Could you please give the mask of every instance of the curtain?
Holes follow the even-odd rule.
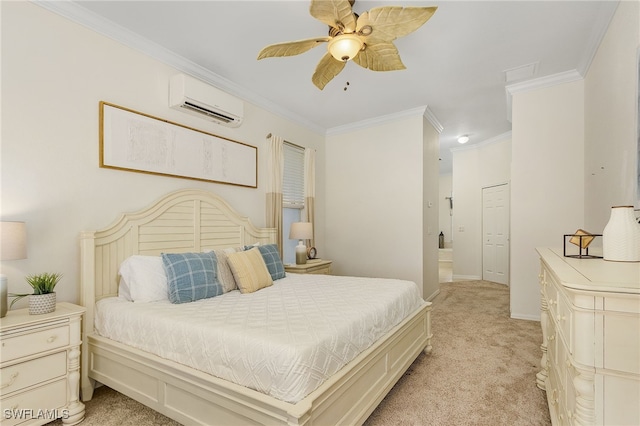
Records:
[[[304,179],[305,201],[305,207],[303,213],[303,221],[311,222],[314,236],[312,239],[306,241],[305,243],[307,247],[315,247],[315,228],[316,230],[315,221],[315,156],[316,152],[314,149],[306,148],[304,152],[304,171],[305,175]]]
[[[266,189],[266,213],[267,227],[275,228],[277,232],[277,244],[281,259],[282,257],[283,238],[282,231],[282,186],[284,166],[283,143],[283,138],[275,135],[266,136],[268,140],[267,147],[267,171],[268,175]]]

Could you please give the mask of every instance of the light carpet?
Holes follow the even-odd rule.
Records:
[[[551,425],[545,393],[536,387],[536,374],[540,369],[540,343],[542,338],[540,323],[509,318],[509,290],[506,286],[485,281],[465,281],[441,284],[441,293],[434,299],[432,312],[433,350],[429,355],[421,354],[366,422],[365,426],[415,425]],[[93,399],[86,403],[86,417],[81,426],[179,425],[174,421],[106,387],[95,390]],[[62,424],[58,420],[50,426]]]

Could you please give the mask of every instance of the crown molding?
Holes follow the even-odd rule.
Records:
[[[516,93],[543,88],[579,80],[584,78],[587,74],[592,62],[601,43],[604,38],[620,2],[619,0],[604,2],[599,6],[602,12],[597,15],[597,23],[592,26],[599,29],[597,32],[592,32],[587,46],[587,50],[582,61],[576,70],[572,70],[554,75],[526,81],[506,86],[507,116],[508,121],[512,122],[512,95]]]
[[[444,128],[435,115],[430,109],[429,106],[426,106],[424,113],[425,118],[427,119],[437,132],[439,135],[444,129]]]
[[[507,105],[507,118],[510,123],[512,120],[512,96],[516,93],[521,93],[533,90],[537,90],[580,80],[584,78],[576,69],[564,72],[555,74],[505,86],[506,99]]]
[[[620,2],[617,0],[615,1],[602,2],[599,6],[601,13],[596,14],[596,20],[597,22],[592,25],[592,28],[598,28],[597,32],[592,31],[587,45],[587,51],[583,58],[582,62],[578,67],[578,71],[581,75],[586,76],[601,43],[604,38]]]
[[[320,135],[325,135],[327,129],[302,116],[284,108],[221,76],[206,69],[131,31],[102,17],[71,1],[56,1],[30,0],[35,4],[77,23],[91,30],[116,41],[168,65],[179,71],[190,75],[210,84],[215,87],[275,114],[299,124]]]
[[[381,116],[363,120],[356,122],[327,129],[326,135],[329,136],[346,133],[390,122],[409,117],[413,117],[422,115],[431,123],[439,134],[443,128],[436,117],[427,106],[421,106],[415,108]]]

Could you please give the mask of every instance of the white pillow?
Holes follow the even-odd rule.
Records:
[[[135,302],[152,302],[162,300],[168,300],[168,286],[167,279],[161,256],[150,256],[134,255],[124,260],[120,267],[120,274],[129,289],[131,300]]]
[[[131,302],[132,301],[130,290],[128,285],[126,281],[120,275],[118,293],[118,297],[126,300]]]

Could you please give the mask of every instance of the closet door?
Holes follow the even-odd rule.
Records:
[[[482,231],[483,239],[483,280],[486,280],[503,284],[509,284],[509,184],[503,184],[501,185],[483,188],[482,201],[483,205],[482,214],[483,227]]]

